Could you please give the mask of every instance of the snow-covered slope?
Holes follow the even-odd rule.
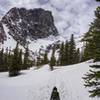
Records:
[[[33,68],[30,70],[28,70],[22,71],[23,74],[19,76],[10,78],[8,77],[8,73],[0,73],[0,100],[50,100],[50,95],[54,86],[57,86],[58,90],[59,91],[61,100],[99,100],[99,98],[89,98],[89,95],[87,90],[84,86],[84,81],[82,78],[87,71],[88,73],[89,67],[90,62],[85,62],[83,63],[82,63],[74,65],[62,67],[57,67],[56,70],[52,71],[49,70],[49,66],[47,65],[44,66],[40,69],[36,70]]]
[[[4,40],[4,44],[1,46],[4,48],[8,48],[6,47],[13,49],[14,49],[16,45],[16,41],[12,38],[12,36],[8,34],[8,29],[5,24],[4,26],[3,24],[3,27],[5,31],[7,38],[5,42]]]
[[[8,34],[8,29],[4,23],[3,26],[7,39],[6,37],[6,39],[3,44],[0,45],[0,49],[3,48],[4,48],[5,51],[7,47],[9,49],[12,50],[16,47],[17,42],[14,40],[12,36]],[[19,48],[23,50],[24,51],[25,50],[23,46],[19,45]]]

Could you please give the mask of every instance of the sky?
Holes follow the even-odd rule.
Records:
[[[66,38],[67,37],[71,34],[75,34],[76,37],[79,36],[88,31],[90,22],[92,22],[94,17],[94,11],[99,4],[100,6],[100,3],[98,3],[94,0],[72,0],[74,1],[70,0],[0,0],[0,17],[2,18],[11,8],[16,7],[20,7],[18,8],[24,7],[28,9],[40,8],[44,8],[44,9],[52,11],[52,13],[54,17],[54,21],[56,26],[58,30],[60,35]]]

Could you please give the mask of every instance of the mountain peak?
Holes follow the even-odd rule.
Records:
[[[1,22],[6,25],[9,30],[9,32],[8,33],[18,42],[22,45],[25,46],[27,42],[27,38],[31,40],[33,40],[41,38],[45,38],[51,35],[56,35],[54,36],[58,35],[58,32],[54,24],[54,21],[51,11],[45,10],[41,8],[33,9],[28,9],[28,10],[25,8],[19,8],[15,7],[11,9],[10,9],[6,15],[2,18]]]

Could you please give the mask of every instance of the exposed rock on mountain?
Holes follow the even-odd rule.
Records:
[[[3,44],[3,42],[6,38],[6,37],[3,27],[2,23],[0,21],[0,42],[2,42]]]
[[[17,8],[16,7],[12,8],[2,19],[1,21],[3,24],[7,24],[6,25],[9,30],[9,34],[18,42],[22,45],[26,45],[26,43],[28,39],[32,40],[40,38],[45,38],[49,36],[50,35],[57,35],[58,33],[58,32],[54,24],[54,20],[51,12],[40,8],[36,9],[32,9],[28,10],[24,8]],[[0,38],[2,36],[1,32],[0,34]]]

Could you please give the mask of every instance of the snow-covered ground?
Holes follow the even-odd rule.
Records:
[[[88,91],[84,86],[84,81],[82,78],[87,71],[88,73],[89,68],[88,65],[92,63],[86,62],[78,64],[58,68],[57,66],[56,70],[52,71],[49,70],[49,66],[47,65],[46,65],[41,68],[37,70],[33,70],[35,69],[33,68],[29,70],[22,71],[23,74],[19,76],[15,77],[13,77],[9,78],[7,72],[3,73],[0,73],[0,100],[50,100],[50,96],[53,88],[55,86],[57,86],[58,90],[59,91],[61,100],[100,100],[100,98],[90,98],[89,95]]]

